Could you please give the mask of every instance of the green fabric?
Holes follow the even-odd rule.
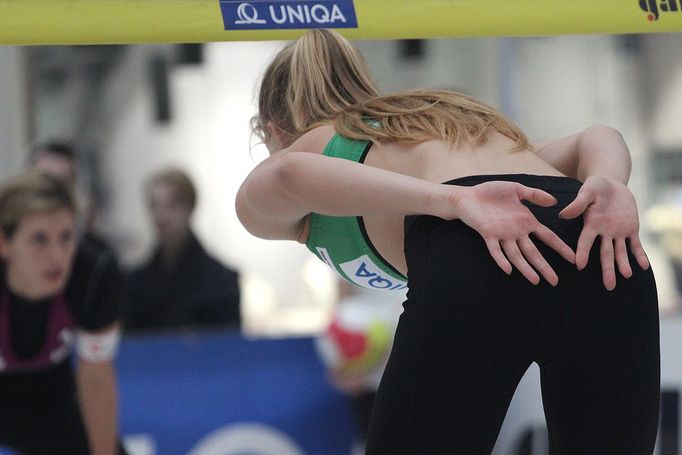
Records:
[[[309,236],[306,245],[311,251],[348,281],[362,287],[394,290],[406,288],[406,278],[383,261],[372,249],[363,236],[359,217],[336,217],[312,213]],[[369,144],[367,141],[351,140],[337,134],[328,143],[323,153],[324,156],[346,159],[356,162],[360,162]]]

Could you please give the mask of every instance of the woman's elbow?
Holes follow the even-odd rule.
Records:
[[[248,199],[246,192],[240,189],[235,202],[235,210],[238,219],[247,232],[254,236],[262,239],[271,240],[281,239],[282,237],[277,228],[277,223],[274,217],[273,211],[263,207],[256,208]]]
[[[623,136],[621,132],[617,129],[608,125],[604,124],[598,124],[588,127],[583,133],[590,134],[610,136],[620,138],[618,139],[623,140]]]
[[[235,202],[235,211],[238,219],[244,228],[251,234],[257,237],[261,237],[258,221],[259,218],[249,205],[246,196],[246,190],[243,184],[238,193]]]

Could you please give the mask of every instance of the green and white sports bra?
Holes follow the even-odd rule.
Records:
[[[371,242],[367,234],[362,217],[343,216],[337,217],[311,213],[309,236],[305,246],[346,280],[358,286],[372,289],[399,290],[407,288],[407,279],[381,256]],[[329,142],[323,152],[324,156],[346,159],[363,164],[371,145],[370,141],[351,140],[336,134]]]

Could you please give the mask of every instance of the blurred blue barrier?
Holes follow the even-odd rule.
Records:
[[[202,333],[128,336],[122,343],[117,363],[120,404],[120,430],[132,455],[346,455],[350,454],[353,437],[353,424],[346,398],[328,385],[323,367],[317,358],[311,338],[250,340],[231,332],[206,332]]]
[[[225,448],[220,454],[275,455],[272,438],[276,431],[300,449],[301,455],[348,455],[352,441],[352,421],[345,397],[329,387],[324,370],[315,353],[312,340],[308,338],[290,339],[248,340],[235,333],[207,332],[202,334],[128,337],[122,345],[118,360],[121,430],[123,435],[150,435],[155,445],[154,453],[141,455],[184,455],[201,445],[201,440],[222,427],[224,435],[234,424],[257,423],[252,437],[235,435],[234,439],[253,439],[252,443],[241,441],[241,453],[230,447],[229,435],[222,444]],[[213,441],[221,438],[214,433]]]

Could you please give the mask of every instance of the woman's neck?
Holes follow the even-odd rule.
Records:
[[[50,297],[49,295],[44,295],[37,292],[31,283],[14,273],[12,273],[11,267],[6,270],[6,284],[10,293],[22,299],[29,301],[37,301],[44,300]]]

